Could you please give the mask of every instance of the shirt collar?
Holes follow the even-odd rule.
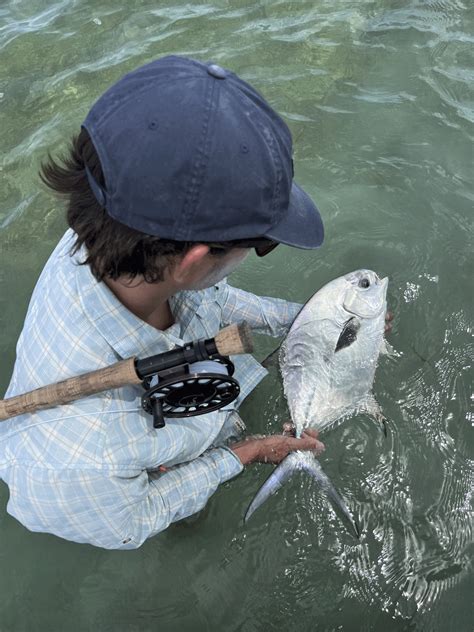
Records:
[[[86,317],[99,333],[121,358],[127,358],[133,356],[142,357],[169,350],[183,344],[183,335],[188,327],[194,315],[200,311],[202,300],[201,293],[196,291],[182,291],[170,299],[170,307],[175,319],[175,324],[165,331],[160,331],[142,320],[125,307],[105,284],[96,280],[88,265],[78,265],[86,257],[84,248],[81,248],[75,256],[71,257],[71,263],[74,267],[78,295]]]
[[[202,315],[203,311],[203,292],[199,291],[182,291],[169,299],[170,308],[175,319],[175,322],[180,324],[182,336],[184,335],[190,324],[193,317],[197,314]]]

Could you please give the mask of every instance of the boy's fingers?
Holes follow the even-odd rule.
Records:
[[[392,312],[388,311],[387,311],[385,315],[385,322],[384,333],[390,333],[392,329],[392,322],[394,317]]]
[[[308,428],[303,431],[302,435],[308,435],[316,439],[319,435],[319,431],[316,431],[318,430]]]
[[[313,451],[317,454],[321,453],[325,449],[325,445],[320,441],[317,438],[319,434],[318,431],[309,429],[304,431],[301,437],[300,442],[305,442],[306,446],[299,448]]]

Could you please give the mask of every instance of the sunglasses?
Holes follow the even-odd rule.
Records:
[[[236,240],[235,242],[228,245],[216,243],[205,243],[212,249],[227,251],[233,248],[254,248],[257,256],[264,257],[276,248],[280,243],[264,238],[255,238],[253,239],[248,239]]]

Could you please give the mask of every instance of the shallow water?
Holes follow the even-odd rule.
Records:
[[[6,514],[7,488],[0,484],[0,630],[140,630],[257,630],[467,631],[473,629],[472,593],[473,381],[473,241],[474,5],[468,0],[410,0],[261,2],[233,1],[156,3],[146,0],[125,4],[79,0],[9,0],[0,7],[0,104],[1,154],[0,227],[0,393],[7,387],[14,360],[15,344],[36,278],[65,226],[61,205],[40,185],[36,169],[48,152],[59,152],[78,127],[94,99],[124,72],[166,53],[184,54],[226,65],[259,88],[290,125],[294,137],[296,178],[315,198],[324,216],[327,236],[324,247],[315,253],[281,247],[263,261],[250,257],[231,281],[255,292],[304,301],[326,281],[358,267],[368,267],[390,277],[389,299],[395,318],[391,342],[402,355],[397,360],[381,360],[374,390],[390,422],[387,440],[374,422],[361,415],[326,433],[322,465],[359,518],[363,533],[360,543],[351,538],[320,494],[302,478],[294,481],[242,527],[242,513],[269,469],[256,465],[220,489],[197,519],[175,525],[134,552],[104,551],[29,532]],[[277,431],[288,413],[275,369],[243,406],[242,414],[252,432]],[[276,341],[258,339],[258,357],[264,357]]]

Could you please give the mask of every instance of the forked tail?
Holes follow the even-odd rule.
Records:
[[[273,494],[277,492],[291,477],[295,471],[302,470],[309,474],[318,484],[330,499],[335,507],[341,512],[348,522],[357,538],[361,535],[357,522],[353,518],[345,503],[327,476],[322,469],[317,459],[310,453],[297,451],[289,454],[275,469],[259,490],[249,506],[244,517],[245,523],[255,511],[259,507]]]

